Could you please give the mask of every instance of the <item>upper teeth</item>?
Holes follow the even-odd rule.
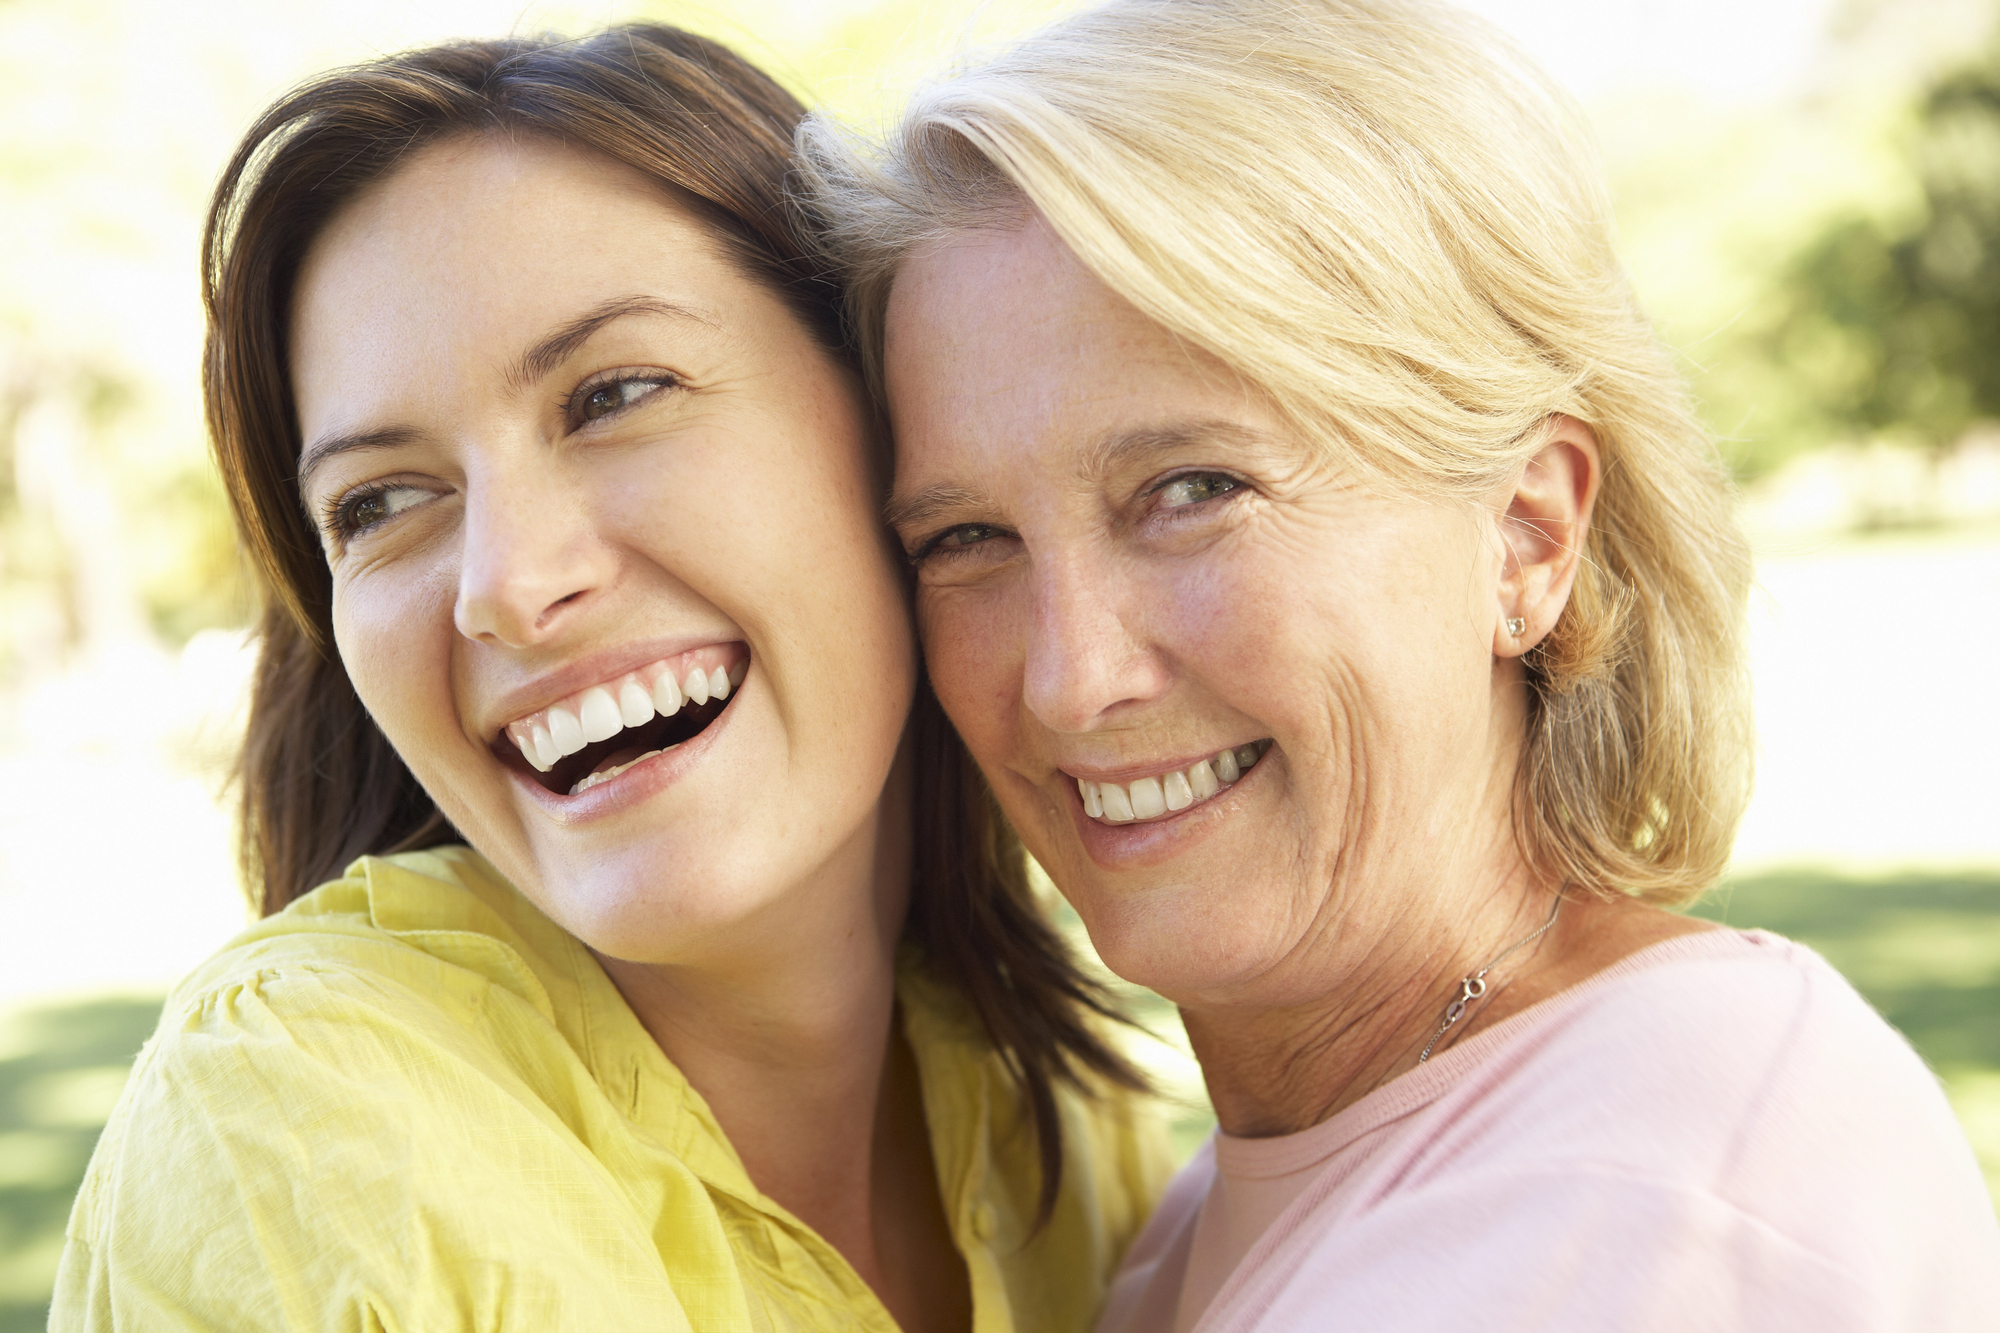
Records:
[[[747,660],[724,664],[713,649],[686,658],[662,660],[586,690],[543,711],[508,724],[505,732],[536,770],[547,773],[561,758],[596,742],[609,739],[623,729],[643,725],[657,716],[673,716],[687,700],[699,704],[725,697],[747,674]]]
[[[1266,739],[1226,749],[1185,769],[1142,778],[1126,784],[1077,780],[1086,815],[1112,824],[1153,819],[1170,812],[1177,812],[1205,800],[1238,780],[1243,772],[1254,765],[1272,742]]]

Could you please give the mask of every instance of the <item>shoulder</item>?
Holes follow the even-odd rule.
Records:
[[[943,1096],[938,1107],[954,1117],[988,1121],[996,1137],[1009,1140],[1023,1133],[1025,1111],[1013,1072],[961,994],[928,972],[916,950],[906,950],[898,965],[898,997],[903,1006],[905,1031]],[[1087,1175],[1095,1172],[1103,1186],[1130,1190],[1144,1218],[1172,1174],[1172,1153],[1164,1110],[1156,1094],[1115,1085],[1084,1069],[1072,1067],[1072,1077],[1054,1079],[1052,1088],[1064,1138],[1065,1157]],[[1115,1050],[1126,1050],[1134,1039],[1151,1040],[1137,1030],[1094,1014],[1085,1017],[1106,1045]]]
[[[1172,1179],[1160,1201],[1129,1248],[1107,1296],[1098,1333],[1133,1333],[1137,1330],[1169,1328],[1173,1325],[1197,1218],[1215,1180],[1214,1139],[1210,1138]]]
[[[1647,1163],[1679,1162],[1718,1186],[1753,1186],[1758,1161],[1815,1157],[1878,1141],[1884,1131],[1913,1155],[1942,1153],[1956,1163],[1964,1142],[1934,1076],[1910,1047],[1831,966],[1805,946],[1766,933],[1717,930],[1681,938],[1641,952],[1493,1032],[1491,1044],[1473,1058],[1465,1089],[1447,1095],[1481,1097],[1488,1086],[1508,1103],[1554,1115],[1564,1139],[1591,1143],[1615,1155],[1640,1152]],[[1592,1108],[1617,1107],[1616,1118],[1592,1114]]]
[[[193,1116],[205,1120],[217,1134],[293,1117],[302,1102],[329,1113],[338,1103],[351,1115],[379,1114],[406,1124],[429,1096],[441,1107],[584,1057],[584,1041],[573,1032],[577,991],[605,983],[580,946],[538,915],[475,854],[464,848],[356,860],[347,873],[245,931],[176,987],[133,1071],[117,1124],[144,1118],[149,1134]]]
[[[1308,1267],[1337,1267],[1374,1317],[1410,1320],[1393,1285],[1370,1273],[1412,1275],[1411,1246],[1443,1247],[1486,1297],[1544,1302],[1610,1327],[1793,1327],[1850,1328],[1960,1328],[2000,1316],[2000,1232],[1976,1166],[1935,1080],[1912,1050],[1831,967],[1805,947],[1768,935],[1716,931],[1654,947],[1460,1047],[1435,1075],[1443,1090],[1379,1128],[1378,1152],[1342,1190],[1323,1191],[1299,1241],[1315,1255]]]
[[[1155,1209],[1175,1173],[1170,1133],[1165,1109],[1156,1094],[1094,1083],[1080,1087],[1060,1086],[1058,1092],[1064,1121],[1066,1173],[1073,1174],[1072,1189],[1089,1193],[1121,1253]]]
[[[168,1005],[227,988],[245,977],[286,965],[397,977],[430,976],[449,968],[515,992],[539,1007],[547,1007],[549,979],[573,971],[577,943],[535,909],[478,854],[460,845],[355,860],[341,878],[328,882],[244,931],[183,981]]]
[[[330,1131],[346,1118],[378,1113],[386,1121],[407,1121],[416,1106],[408,1100],[427,1083],[464,1081],[463,1066],[487,1060],[501,1043],[495,1030],[508,1024],[547,1028],[550,998],[519,947],[476,894],[485,864],[463,848],[390,858],[362,858],[343,875],[245,931],[182,981],[166,1001],[157,1030],[141,1052],[106,1137],[110,1149],[122,1138],[158,1143],[185,1123],[199,1120],[214,1143],[296,1127],[307,1107],[316,1130]]]
[[[899,960],[897,986],[905,1033],[924,1073],[926,1103],[934,1132],[949,1136],[977,1124],[994,1144],[1025,1161],[1034,1159],[1033,1128],[1012,1067],[996,1048],[968,1003],[953,987],[928,972],[919,952],[908,948]],[[1134,1210],[1133,1227],[1150,1211],[1172,1173],[1171,1148],[1164,1111],[1156,1095],[1110,1084],[1085,1070],[1075,1070],[1071,1078],[1057,1078],[1052,1086],[1065,1154],[1065,1189],[1125,1200],[1120,1206]],[[1099,1020],[1105,1043],[1121,1049],[1130,1034],[1108,1020]]]
[[[435,1073],[450,1059],[476,1060],[514,1025],[556,1033],[550,985],[561,973],[493,905],[511,891],[467,848],[447,848],[389,858],[361,858],[345,874],[249,928],[184,979],[168,998],[158,1028],[136,1063],[127,1100],[159,1114],[166,1099],[182,1112],[206,1103],[206,1114],[225,1120],[250,1116],[297,1093],[296,1080],[335,1086],[363,1083],[394,1070],[413,1081]]]
[[[489,900],[506,888],[467,851],[359,861],[346,875],[241,935],[175,990],[100,1142],[70,1220],[65,1301],[124,1301],[133,1320],[199,1312],[214,1325],[365,1326],[364,1310],[409,1321],[423,1311],[453,1326],[502,1297],[518,1312],[545,1311],[555,1328],[573,1325],[550,1301],[578,1301],[569,1272],[599,1272],[672,1307],[645,1228],[626,1224],[615,1185],[578,1145],[572,1126],[592,1109],[591,1077],[553,1019],[534,946]]]
[[[1484,1108],[1496,1153],[1531,1160],[1586,1161],[1703,1193],[1802,1236],[1830,1232],[1836,1217],[1860,1224],[1858,1198],[1980,1212],[1991,1230],[1991,1208],[1961,1131],[1935,1078],[1911,1048],[1830,965],[1802,945],[1760,932],[1716,931],[1685,937],[1636,955],[1492,1036],[1465,1079],[1443,1101]]]

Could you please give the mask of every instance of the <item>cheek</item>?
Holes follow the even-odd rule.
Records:
[[[1158,642],[1169,645],[1187,672],[1239,712],[1273,725],[1296,714],[1301,695],[1325,680],[1324,665],[1331,647],[1325,627],[1344,618],[1287,553],[1250,545],[1221,558],[1168,567],[1147,582],[1145,597]]]
[[[1021,697],[1020,667],[1022,652],[1018,621],[1008,604],[991,590],[920,590],[917,597],[918,619],[929,678],[942,706],[981,763],[998,761]]]
[[[908,601],[891,540],[875,518],[879,509],[855,412],[828,409],[802,418],[772,414],[761,432],[746,424],[717,437],[700,461],[641,492],[637,476],[630,492],[648,497],[626,526],[650,532],[654,560],[743,628],[779,690],[778,703],[795,735],[836,747],[861,747],[871,758],[894,749],[915,687],[917,650]],[[768,447],[746,452],[734,440],[761,436]],[[706,497],[696,520],[684,497],[690,493]],[[688,517],[663,526],[661,513]]]
[[[423,743],[456,728],[450,673],[450,596],[440,596],[432,581],[375,574],[337,582],[333,602],[335,645],[360,700],[397,750],[405,756],[435,754],[437,746]]]
[[[918,648],[904,589],[886,551],[870,529],[844,535],[841,568],[829,585],[845,589],[839,599],[816,599],[811,608],[817,624],[801,637],[820,645],[806,657],[819,659],[815,672],[834,666],[840,678],[834,691],[838,700],[826,714],[843,733],[842,747],[888,755],[900,740],[916,686]],[[816,568],[824,576],[831,562],[822,561]]]

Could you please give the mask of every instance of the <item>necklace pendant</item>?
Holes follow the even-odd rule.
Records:
[[[1559,888],[1547,918],[1540,928],[1515,943],[1477,972],[1461,978],[1459,996],[1448,1005],[1436,1030],[1417,1057],[1419,1066],[1426,1062],[1448,1030],[1462,1018],[1469,1003],[1483,998],[1488,989],[1486,974],[1516,952],[1547,933],[1554,925],[1563,901]]]

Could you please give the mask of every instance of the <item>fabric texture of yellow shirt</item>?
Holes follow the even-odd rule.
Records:
[[[466,848],[358,860],[341,878],[252,928],[177,987],[100,1142],[71,1218],[51,1322],[52,1329],[633,1330],[895,1330],[894,1321],[839,1253],[754,1186],[704,1101],[654,1043],[593,957]],[[1170,1174],[1165,1135],[1151,1110],[1133,1096],[1061,1097],[1067,1163],[1053,1220],[1033,1232],[1039,1177],[1032,1128],[1000,1060],[964,1003],[906,961],[898,976],[899,1012],[917,1061],[944,1208],[971,1277],[976,1333],[1082,1333],[1092,1325],[1118,1261]]]

